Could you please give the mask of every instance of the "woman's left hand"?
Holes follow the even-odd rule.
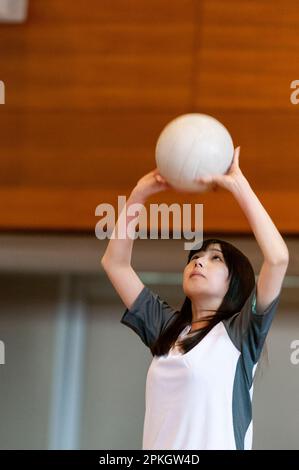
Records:
[[[231,190],[235,184],[238,178],[243,175],[241,170],[239,166],[239,160],[240,146],[235,149],[231,166],[229,168],[225,174],[220,174],[203,177],[196,178],[195,181],[205,184],[209,187],[214,191],[221,187],[228,190]]]

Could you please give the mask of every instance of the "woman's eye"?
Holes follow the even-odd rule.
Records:
[[[215,254],[212,258],[212,259],[217,258],[221,259],[219,260],[222,261],[222,258],[220,256],[216,255]],[[199,257],[197,256],[199,255],[194,255],[193,257],[192,255],[191,261]]]
[[[221,257],[217,255],[214,255],[212,258],[212,259],[217,258],[218,258],[222,261]],[[195,255],[190,259],[193,260],[195,259],[198,258],[198,255]]]

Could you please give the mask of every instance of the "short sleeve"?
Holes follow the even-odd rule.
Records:
[[[278,306],[281,294],[281,289],[276,297],[263,312],[257,312],[256,305],[257,284],[255,284],[250,294],[244,304],[240,312],[234,315],[229,319],[225,321],[225,325],[228,331],[229,336],[237,348],[245,356],[254,364],[258,361],[265,340],[271,325]]]
[[[135,300],[130,309],[126,309],[120,321],[123,324],[129,327],[136,332],[146,346],[150,347],[155,341],[166,327],[168,323],[174,316],[177,311],[166,302],[159,297],[159,295],[153,292],[146,285]]]

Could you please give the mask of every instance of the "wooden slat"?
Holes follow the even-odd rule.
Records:
[[[159,109],[163,107],[173,109],[190,103],[190,81],[192,77],[193,57],[194,15],[193,0],[173,0],[170,9],[168,0],[155,0],[150,2],[135,0],[128,1],[100,2],[96,0],[90,0],[87,6],[86,1],[32,0],[28,23],[15,27],[0,26],[1,78],[8,84],[7,97],[8,107],[63,110],[68,109],[102,110],[142,108]]]
[[[98,205],[103,203],[112,205],[117,215],[118,206],[118,196],[129,196],[129,192],[122,192],[110,190],[94,190],[90,189],[82,190],[67,190],[59,189],[50,191],[42,188],[14,188],[6,189],[0,188],[0,228],[7,230],[12,229],[33,230],[84,230],[94,232],[96,223],[102,218],[95,216],[95,210]],[[204,231],[218,231],[230,233],[252,233],[246,218],[232,195],[228,191],[220,190],[219,192],[188,196],[182,194],[169,191],[149,199],[146,206],[149,213],[151,203],[180,204],[182,209],[184,203],[192,204],[191,208],[194,215],[194,204],[203,204]],[[298,229],[298,222],[296,218],[290,218],[289,213],[286,209],[290,207],[290,200],[295,208],[299,205],[299,191],[258,191],[258,196],[276,225],[284,233],[296,233]],[[170,218],[170,228],[175,230],[179,229]],[[221,228],[219,228],[219,220],[221,220]],[[194,216],[192,216],[194,229]]]
[[[131,188],[142,175],[155,167],[155,145],[161,129],[176,115],[137,113],[108,113],[104,116],[93,113],[78,114],[70,112],[58,113],[40,113],[18,112],[2,114],[0,109],[0,127],[3,133],[1,154],[5,156],[0,161],[0,183],[4,185],[16,183],[27,186],[43,186],[50,189],[61,186],[68,188]],[[211,113],[225,124],[232,134],[235,145],[241,145],[240,166],[254,188],[280,190],[297,189],[299,166],[297,154],[298,113],[292,111],[276,114],[270,111],[260,112],[236,111],[222,112],[215,110]]]
[[[215,0],[211,1],[205,0],[200,11],[200,21],[197,34],[197,63],[196,102],[197,106],[201,106],[222,109],[289,109],[293,107],[290,101],[290,83],[298,77],[298,21],[299,17],[298,2],[291,0],[272,2],[253,0],[249,2]]]

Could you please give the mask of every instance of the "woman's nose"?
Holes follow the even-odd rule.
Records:
[[[201,261],[198,259],[195,260],[195,264],[197,267],[198,263],[201,267],[203,266]]]

